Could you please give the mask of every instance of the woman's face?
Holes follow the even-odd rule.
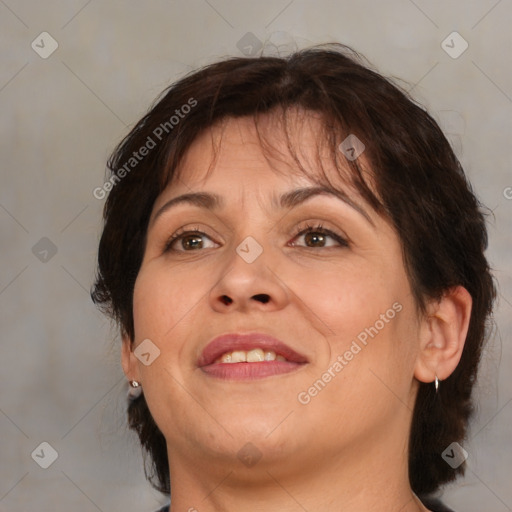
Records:
[[[134,376],[140,380],[150,411],[168,443],[171,464],[196,456],[235,465],[240,471],[248,471],[259,457],[258,468],[277,464],[292,470],[301,461],[338,464],[340,453],[356,460],[363,450],[386,450],[385,446],[406,450],[411,411],[416,392],[414,368],[418,350],[418,320],[397,234],[361,197],[338,178],[340,194],[309,190],[317,185],[292,169],[297,169],[277,124],[269,116],[258,128],[281,153],[280,158],[265,158],[252,119],[234,119],[195,140],[180,167],[180,174],[156,200],[148,229],[146,250],[134,290],[135,341],[130,349],[136,350],[144,339],[142,363],[133,353],[125,355]],[[304,165],[314,171],[320,121],[312,117],[295,125],[292,141]],[[337,172],[327,155],[322,164],[334,181]],[[221,143],[214,165],[207,175],[213,156],[212,136]],[[212,347],[209,342],[224,334],[256,335],[252,337],[228,337]],[[296,355],[290,353],[259,333],[277,339]],[[274,360],[273,350],[285,354],[287,361]],[[224,353],[224,361],[236,361],[248,357],[255,362],[218,362]],[[184,195],[188,197],[168,205],[169,201]],[[271,361],[255,361],[266,356]],[[169,245],[171,235],[178,233]]]

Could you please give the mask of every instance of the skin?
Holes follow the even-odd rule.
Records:
[[[265,157],[251,118],[231,119],[197,138],[180,165],[180,178],[173,181],[156,200],[150,222],[145,253],[134,291],[135,340],[123,339],[122,362],[126,377],[140,382],[151,413],[167,441],[172,487],[172,511],[297,511],[426,510],[412,492],[407,477],[407,448],[410,424],[418,383],[448,378],[459,362],[469,322],[471,299],[464,287],[453,288],[441,301],[429,304],[426,316],[418,316],[402,256],[400,240],[388,221],[376,214],[353,189],[342,183],[325,151],[320,151],[325,169],[356,206],[368,214],[369,220],[352,206],[334,196],[317,195],[290,209],[278,207],[277,197],[294,189],[315,185],[310,179],[292,169],[297,167],[289,155],[276,119],[267,115],[257,126],[281,153]],[[295,372],[251,381],[229,381],[210,377],[196,366],[198,356],[213,337],[229,332],[262,332],[273,335],[307,357],[308,363]],[[307,391],[367,327],[372,326],[397,302],[402,309],[398,312],[306,405],[299,402],[298,393]],[[320,141],[320,119],[291,112],[292,139],[305,166],[313,169]],[[155,214],[168,200],[189,192],[207,192],[222,195],[224,206],[213,211],[183,202],[155,218]],[[163,252],[166,241],[179,229],[204,232],[201,248],[176,240],[172,252]],[[246,263],[235,250],[248,235],[254,238],[264,251],[253,263]],[[161,353],[149,366],[142,364],[132,352],[148,337]],[[297,235],[298,231],[320,224],[348,241],[348,247],[329,236]],[[254,466],[246,467],[236,454],[250,441],[261,458]],[[220,144],[217,159],[213,162],[212,139]],[[265,293],[267,301],[258,300]]]

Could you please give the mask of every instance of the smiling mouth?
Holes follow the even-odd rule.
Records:
[[[207,345],[198,361],[198,367],[206,374],[213,377],[230,380],[250,380],[289,373],[299,369],[307,363],[307,359],[280,341],[270,336],[256,333],[248,334],[228,334],[217,337]]]
[[[217,358],[214,363],[226,363],[230,364],[241,363],[251,363],[271,361],[286,361],[285,357],[281,355],[277,355],[273,350],[264,350],[260,348],[255,348],[248,351],[236,350],[224,353],[221,357]]]

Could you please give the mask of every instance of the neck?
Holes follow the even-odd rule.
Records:
[[[171,512],[185,511],[194,512],[216,512],[236,510],[240,512],[255,512],[273,510],[288,512],[310,511],[323,512],[338,510],[345,512],[359,512],[363,510],[396,510],[402,512],[428,511],[413,493],[408,482],[406,447],[403,440],[394,446],[384,445],[380,439],[371,446],[366,445],[363,454],[360,446],[346,449],[342,455],[321,456],[316,460],[297,457],[293,460],[265,462],[265,456],[254,466],[247,468],[238,460],[232,461],[210,461],[194,456],[183,456],[170,449],[169,457],[171,472],[172,497]]]

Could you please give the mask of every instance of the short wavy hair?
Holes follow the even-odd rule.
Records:
[[[418,495],[429,494],[464,472],[464,464],[453,470],[440,455],[451,442],[463,440],[474,408],[471,396],[484,343],[490,332],[490,318],[496,293],[493,279],[484,251],[488,247],[484,208],[477,199],[452,148],[434,119],[398,86],[372,69],[356,52],[343,45],[330,44],[298,51],[286,57],[230,58],[208,65],[187,75],[168,88],[113,152],[108,163],[110,175],[104,186],[94,193],[98,196],[109,194],[104,206],[104,227],[99,245],[97,275],[91,294],[94,302],[118,324],[122,334],[134,339],[133,297],[134,285],[143,258],[148,222],[155,200],[175,175],[180,161],[198,135],[222,120],[270,113],[286,120],[286,112],[297,108],[322,118],[323,135],[338,169],[349,169],[350,181],[366,201],[393,225],[401,241],[406,268],[418,311],[424,313],[427,301],[440,299],[452,287],[460,285],[468,290],[473,302],[469,328],[460,363],[435,393],[432,385],[420,383],[413,413],[409,449],[409,477],[412,489]],[[171,487],[165,438],[154,421],[143,394],[128,404],[128,425],[137,432],[146,456],[145,473],[154,487],[167,495]],[[359,160],[347,159],[337,147],[351,133],[365,144],[365,159],[370,164],[372,186]],[[290,150],[299,164],[293,144],[288,140]]]

